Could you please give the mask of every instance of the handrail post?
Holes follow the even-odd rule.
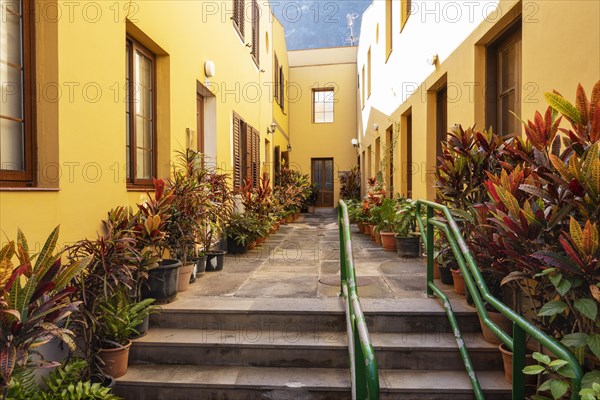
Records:
[[[427,281],[426,292],[428,297],[433,296],[433,292],[430,286],[434,279],[433,273],[434,265],[434,228],[429,221],[433,216],[434,211],[432,207],[427,206],[427,222],[426,229],[427,239],[426,243],[427,259]]]
[[[525,386],[523,369],[525,368],[526,343],[526,335],[524,330],[515,322],[513,322],[513,365],[512,369],[513,379],[512,400],[525,399]]]
[[[346,253],[344,235],[343,213],[342,204],[338,204],[338,224],[339,230],[340,252],[340,260],[341,268],[340,275],[341,273],[340,280],[340,295],[342,294],[343,290],[342,286],[344,281],[348,282],[347,281],[347,276]]]

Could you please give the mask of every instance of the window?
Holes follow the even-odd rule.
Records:
[[[514,26],[504,34],[487,49],[487,83],[486,87],[488,91],[486,95],[486,125],[492,127],[495,132],[507,136],[521,134],[521,124],[510,112],[520,115],[521,103],[521,34],[520,23]]]
[[[238,114],[234,113],[233,118],[233,136],[234,168],[234,189],[237,190],[243,185],[245,180],[252,180],[254,188],[258,186],[260,178],[260,135],[258,131],[244,121]]]
[[[367,59],[368,73],[368,98],[370,98],[371,94],[371,79],[372,75],[371,71],[372,67],[371,60],[371,48],[369,48],[368,53]]]
[[[385,0],[386,4],[386,62],[391,54],[393,46],[392,39],[393,41],[393,29],[392,4],[392,0]]]
[[[260,59],[259,55],[260,53],[260,11],[259,6],[257,0],[253,0],[252,3],[252,55],[254,60],[257,65],[259,65]]]
[[[365,66],[363,66],[362,69],[362,76],[361,91],[361,95],[362,107],[364,110],[365,104]]]
[[[129,184],[147,186],[152,185],[152,177],[156,175],[156,131],[155,108],[156,95],[155,86],[155,56],[130,37],[126,45],[126,87],[128,88],[126,114],[127,118],[127,175]]]
[[[401,0],[401,24],[400,31],[402,32],[410,16],[411,12],[411,0]]]
[[[375,172],[377,173],[381,171],[381,140],[379,137],[376,139],[375,146],[375,167],[376,171]]]
[[[244,0],[233,0],[233,15],[232,19],[235,27],[242,38],[244,38],[245,34],[245,7]]]
[[[279,104],[282,111],[285,111],[285,78],[284,71],[282,66],[280,66],[279,69]]]
[[[324,88],[322,89],[313,89],[313,123],[334,123],[334,89],[330,88]]]
[[[274,55],[274,98],[277,104],[279,104],[279,90],[280,92],[279,83],[279,73],[280,75],[279,67],[279,63],[277,55]]]
[[[0,161],[0,185],[5,186],[33,186],[35,182],[34,170],[36,118],[35,113],[35,66],[33,62],[35,53],[34,10],[34,1],[24,0],[22,1],[2,2],[2,17],[0,23]]]

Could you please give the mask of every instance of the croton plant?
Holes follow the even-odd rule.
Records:
[[[588,390],[594,380],[600,380],[600,323],[598,319],[598,304],[600,300],[600,247],[598,223],[600,219],[600,80],[588,97],[580,84],[577,90],[575,105],[557,92],[545,94],[549,106],[543,114],[537,111],[532,121],[524,122],[525,137],[502,138],[471,129],[450,134],[438,172],[438,192],[447,205],[463,212],[468,241],[475,252],[479,268],[501,278],[503,284],[521,287],[531,310],[522,310],[535,324],[570,348],[588,373],[585,383]],[[539,389],[551,391],[554,398],[571,395],[567,379],[556,378],[561,374],[555,374]],[[552,375],[547,365],[537,371]]]

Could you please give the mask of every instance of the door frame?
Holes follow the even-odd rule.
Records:
[[[316,207],[323,208],[327,208],[334,207],[335,199],[335,186],[334,179],[335,175],[334,166],[334,157],[318,157],[316,158],[311,158],[311,183],[316,183],[314,178],[315,178],[314,170],[315,162],[320,162],[323,167],[323,172],[322,176],[324,181],[320,183],[324,183],[326,179],[325,175],[327,170],[325,167],[325,162],[331,161],[332,165],[331,172],[331,181],[334,187],[331,191],[331,201],[330,205],[324,204],[324,200],[322,204],[316,205]],[[319,196],[321,198],[321,192]]]

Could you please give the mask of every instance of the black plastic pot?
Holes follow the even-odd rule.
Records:
[[[205,273],[206,262],[206,258],[207,257],[204,256],[200,257],[194,257],[190,260],[194,263],[194,269],[191,276],[190,277],[190,284],[193,283],[201,276]]]
[[[448,285],[453,285],[454,281],[451,270],[448,266],[445,267],[440,265],[439,267],[440,273],[440,278],[442,283]]]
[[[408,237],[400,237],[396,234],[397,252],[398,256],[404,258],[418,258],[420,254],[420,237],[416,236]]]
[[[96,383],[100,383],[102,387],[109,388],[111,389],[115,387],[116,381],[112,376],[103,374],[105,375],[95,375],[91,377],[90,381],[92,384]]]
[[[206,253],[206,272],[210,272],[219,271],[223,269],[224,263],[224,259],[225,251],[211,251]]]
[[[147,282],[142,287],[142,299],[152,298],[155,299],[155,304],[163,304],[171,302],[175,299],[177,292],[179,269],[179,267],[183,264],[178,260],[167,259],[162,261],[160,266],[150,271]]]
[[[148,314],[139,325],[135,328],[138,333],[137,335],[130,336],[129,339],[138,339],[145,336],[146,335],[149,328],[149,323],[150,317]]]
[[[241,245],[236,242],[234,238],[228,236],[227,241],[227,253],[230,254],[244,254],[248,251],[245,245]]]

